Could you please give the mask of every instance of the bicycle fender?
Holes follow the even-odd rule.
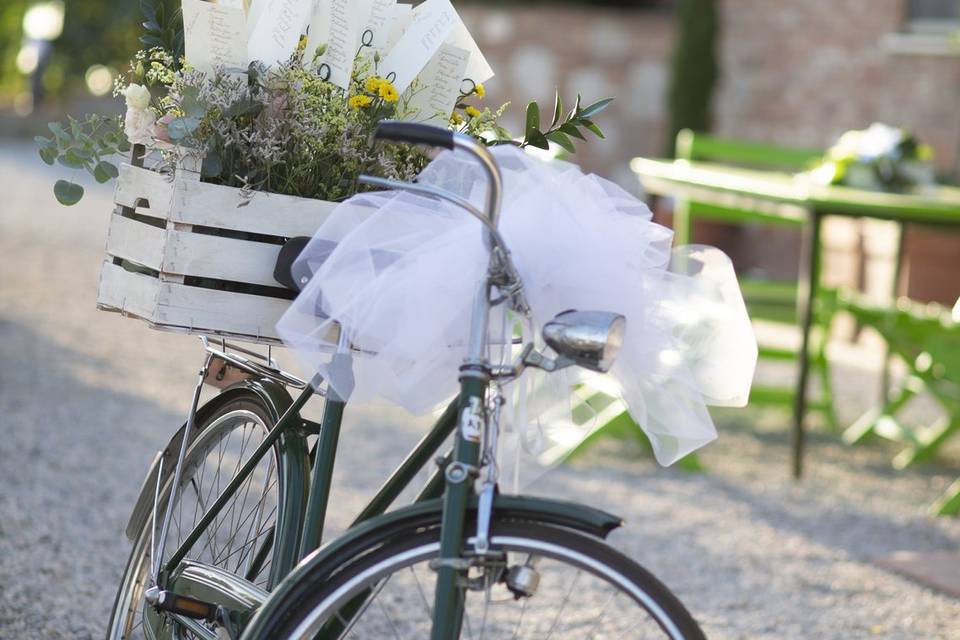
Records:
[[[442,511],[442,497],[410,505],[360,523],[307,556],[284,580],[277,585],[244,632],[241,638],[259,638],[260,628],[271,616],[271,603],[282,602],[285,597],[302,587],[302,579],[316,572],[324,574],[334,571],[343,561],[369,545],[372,540],[382,539],[408,531],[413,527],[440,526]],[[497,495],[494,501],[493,522],[507,520],[540,522],[575,530],[602,538],[623,524],[622,518],[592,507],[572,502],[517,495]],[[468,519],[476,512],[477,501],[474,495],[468,508]]]
[[[155,454],[140,489],[138,497],[125,529],[126,536],[133,542],[137,537],[152,513],[160,463],[163,459],[163,484],[173,474],[186,425],[185,422],[171,438],[166,447]],[[252,392],[259,396],[271,413],[274,420],[278,419],[292,403],[292,398],[283,386],[269,379],[246,379],[229,387],[197,409],[195,421],[200,422],[212,415],[231,399],[246,392]]]

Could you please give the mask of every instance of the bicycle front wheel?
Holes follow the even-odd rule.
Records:
[[[700,640],[705,636],[682,604],[661,582],[635,562],[598,539],[568,530],[531,522],[497,522],[491,536],[492,555],[476,562],[462,585],[465,606],[459,638],[471,640],[490,639],[588,639],[662,638]],[[439,526],[398,536],[355,555],[331,575],[304,576],[302,588],[294,589],[272,616],[263,638],[363,638],[420,639],[430,637],[436,572],[429,565],[439,554]]]

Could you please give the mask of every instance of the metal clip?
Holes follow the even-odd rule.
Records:
[[[479,476],[479,470],[477,467],[460,462],[453,462],[446,467],[445,474],[447,482],[454,484],[459,484],[465,481],[469,478],[475,478]]]

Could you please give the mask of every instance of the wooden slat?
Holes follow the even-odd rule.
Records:
[[[223,332],[256,338],[278,340],[275,325],[289,305],[290,301],[260,296],[194,287],[175,283],[163,282],[159,286],[157,307],[153,320],[155,324],[186,328],[196,333],[213,332]]]
[[[156,278],[128,271],[108,260],[103,263],[97,299],[98,307],[105,310],[118,311],[144,319],[149,320],[153,318],[156,305],[159,282]]]
[[[119,205],[132,208],[142,206],[142,200],[149,202],[148,215],[163,218],[168,216],[174,185],[167,177],[156,172],[122,163],[113,200]]]
[[[171,217],[175,222],[285,237],[312,236],[338,203],[259,192],[254,193],[248,200],[243,197],[239,189],[235,188],[178,179],[171,209]]]
[[[170,231],[162,268],[163,273],[206,277],[239,282],[271,286],[281,286],[273,277],[273,271],[281,247],[277,245],[181,231]]]
[[[155,270],[160,270],[163,259],[167,231],[114,213],[111,218],[108,234],[106,251],[109,255],[123,258]]]

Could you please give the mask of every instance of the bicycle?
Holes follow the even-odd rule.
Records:
[[[511,365],[493,365],[486,359],[490,310],[502,304],[522,315],[528,311],[523,288],[497,225],[502,187],[499,171],[491,155],[469,137],[422,125],[385,121],[374,136],[379,139],[469,152],[484,168],[488,181],[485,211],[438,188],[365,176],[365,183],[451,201],[481,222],[491,265],[475,301],[467,357],[460,369],[460,392],[429,431],[390,476],[344,534],[321,545],[345,402],[317,376],[308,382],[282,370],[268,351],[265,356],[236,345],[202,338],[206,354],[186,422],[154,460],[126,530],[134,545],[111,615],[108,638],[404,638],[591,638],[664,637],[691,640],[705,637],[692,616],[660,580],[603,541],[621,522],[620,518],[584,504],[500,493],[494,459],[504,398],[499,389],[531,367],[551,372],[575,365],[602,372],[610,368],[626,322],[618,313],[566,311],[542,328],[544,339],[557,355],[552,358],[526,343]],[[435,459],[437,467],[412,504],[386,512],[405,488]],[[314,395],[325,396],[320,424],[301,418],[300,411]],[[335,358],[349,367],[352,347],[342,330]],[[290,274],[291,261],[282,255],[278,279],[295,284],[304,274]],[[205,382],[224,390],[202,407],[198,401]],[[453,449],[434,458],[451,435]],[[306,441],[309,435],[318,436],[312,449]]]

